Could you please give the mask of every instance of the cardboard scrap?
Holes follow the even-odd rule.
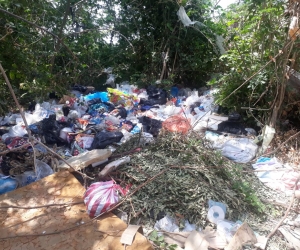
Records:
[[[291,248],[296,250],[300,250],[300,230],[297,228],[291,230],[287,227],[280,227],[278,230],[282,233],[288,242]]]
[[[185,243],[185,250],[207,250],[209,245],[209,242],[198,232],[194,230],[191,233],[188,237]]]
[[[217,249],[223,249],[227,244],[226,239],[220,235],[217,231],[210,227],[206,227],[200,234],[208,241],[209,245],[209,247]]]
[[[164,237],[165,242],[169,244],[175,244],[182,248],[184,248],[185,244],[186,241],[191,232],[178,232],[174,233],[168,232],[162,232],[162,233]]]
[[[137,232],[143,234],[143,230],[141,226],[137,225],[128,225],[127,229],[122,234],[120,242],[123,244],[128,245],[132,245],[133,240]]]
[[[97,162],[105,160],[111,156],[112,152],[111,150],[105,149],[96,149],[82,153],[67,160],[67,161],[71,166],[77,170],[83,169],[89,165]],[[71,171],[73,170],[64,162],[57,167],[60,169],[68,169]]]
[[[256,237],[254,233],[247,223],[243,223],[238,229],[233,237],[229,243],[225,248],[225,250],[242,250],[243,245],[248,244],[253,244],[253,245],[257,243],[257,241]]]
[[[46,250],[50,249],[63,250],[67,249],[78,250],[86,249],[93,250],[107,250],[111,249],[118,250],[124,250],[124,246],[120,243],[120,238],[127,225],[116,216],[111,213],[106,214],[97,220],[91,220],[88,215],[82,199],[85,190],[73,175],[68,171],[60,171],[41,180],[0,196],[0,219],[1,223],[0,234],[0,241],[1,249],[10,250],[22,249],[23,250]],[[153,248],[150,242],[140,233],[136,233],[135,237],[131,246],[127,246],[126,250],[152,250]],[[14,208],[9,206],[35,207],[43,206],[35,209],[28,209]],[[59,206],[46,206],[50,204],[57,204],[78,203],[78,204]],[[16,237],[22,235],[24,237]]]
[[[266,247],[268,240],[268,238],[267,237],[258,235],[257,237],[256,235],[257,241],[257,242],[254,246],[260,249],[264,250]]]

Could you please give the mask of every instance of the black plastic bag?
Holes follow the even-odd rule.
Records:
[[[92,144],[90,150],[95,149],[103,149],[107,146],[113,143],[118,142],[120,141],[123,136],[123,133],[119,132],[98,132],[95,136]]]
[[[155,137],[157,137],[161,128],[162,128],[162,121],[154,119],[148,118],[150,117],[143,116],[138,118],[140,123],[142,123],[143,127],[143,131],[149,133],[150,133]]]
[[[116,116],[118,117],[119,116],[123,119],[125,119],[127,116],[127,112],[125,108],[121,107],[122,108],[117,108],[119,112],[118,113]]]
[[[87,87],[77,84],[76,83],[73,87],[72,85],[72,90],[78,91],[82,93],[84,93],[87,89]]]
[[[141,98],[140,104],[152,106],[157,104],[161,105],[164,105],[167,101],[167,99],[168,95],[166,90],[162,89],[156,87],[151,85],[152,86],[147,87],[148,100],[142,99]]]
[[[60,137],[59,138],[60,133],[60,131],[64,126],[60,125],[56,119],[56,115],[54,114],[52,115],[50,115],[49,118],[44,119],[41,123],[42,125],[42,133],[45,139],[46,143],[50,144],[61,143],[62,141]]]
[[[228,133],[241,135],[242,134],[246,135],[247,133],[247,132],[244,127],[240,122],[226,121],[219,123],[218,126],[218,131]]]

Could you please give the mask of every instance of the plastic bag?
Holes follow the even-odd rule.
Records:
[[[105,182],[101,182],[93,183],[87,190],[84,195],[84,203],[86,204],[88,213],[91,218],[95,217],[108,210],[115,204],[119,201],[118,191],[120,191],[122,195],[126,195],[128,189],[123,189],[112,181],[109,181]]]
[[[184,26],[188,26],[196,24],[199,21],[191,21],[189,17],[187,15],[183,6],[180,6],[179,10],[178,10],[177,14],[180,20],[183,24]]]
[[[262,129],[263,141],[263,142],[259,153],[262,154],[266,151],[269,145],[273,139],[276,131],[275,130],[275,129],[267,125]]]
[[[179,115],[175,115],[170,117],[162,123],[163,128],[167,130],[172,132],[176,132],[186,134],[191,128],[190,122],[185,118]]]
[[[224,121],[218,124],[218,131],[228,133],[241,135],[242,134],[246,135],[247,133],[247,132],[243,126],[242,123],[238,122],[228,121]]]
[[[18,184],[18,182],[14,179],[8,176],[4,176],[0,174],[0,195],[16,189]]]
[[[25,126],[20,125],[22,124],[18,124],[10,128],[8,134],[9,132],[10,137],[23,137],[26,133],[27,135],[27,131],[25,127]]]
[[[60,133],[61,127],[57,121],[56,120],[56,116],[54,115],[50,115],[50,117],[43,120],[42,123],[42,130],[46,143],[51,144],[53,144],[61,141],[60,138]]]
[[[166,216],[155,223],[154,228],[155,230],[160,231],[175,232],[179,232],[179,228],[176,223],[174,218],[172,218],[168,215],[166,215]]]
[[[84,98],[84,100],[88,102],[89,101],[93,100],[94,99],[101,99],[102,102],[107,102],[109,100],[108,95],[108,93],[106,92],[97,92],[95,93],[86,95]]]
[[[41,160],[36,159],[36,168],[35,166],[36,172],[36,181],[48,176],[54,173],[52,169],[49,165],[44,162],[40,161]]]
[[[143,131],[151,134],[155,137],[158,136],[159,132],[162,127],[162,122],[160,120],[152,119],[149,117],[143,116],[138,118],[139,122],[143,124]]]
[[[39,180],[50,175],[54,173],[50,166],[44,162],[40,161],[41,160],[36,159],[36,172],[32,171],[27,171],[22,174],[14,176],[19,184],[20,187],[22,187]]]
[[[123,136],[123,133],[119,132],[98,132],[95,136],[95,137],[90,149],[103,149],[107,146],[113,143],[118,142],[120,141]]]
[[[22,187],[27,185],[36,181],[37,177],[34,171],[25,171],[24,173],[20,175],[16,175],[15,177],[18,183],[19,187]]]
[[[86,149],[90,148],[93,142],[94,138],[94,136],[93,135],[83,134],[78,134],[75,138],[75,139],[80,147],[84,149]]]
[[[258,146],[249,139],[247,138],[237,138],[228,141],[224,143],[222,151],[222,155],[228,158],[229,159],[239,163],[246,163],[252,160],[255,156],[257,152]]]

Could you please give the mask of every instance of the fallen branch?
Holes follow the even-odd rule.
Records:
[[[278,223],[276,227],[274,229],[267,237],[267,241],[274,235],[283,222],[287,217],[291,209],[294,202],[295,196],[295,192],[300,178],[299,176],[295,182],[294,186],[293,193],[290,203],[286,211],[284,216],[283,217]]]
[[[22,118],[24,122],[26,129],[27,132],[29,137],[29,141],[31,141],[32,138],[31,131],[29,128],[27,121],[25,117],[25,115],[22,108],[19,103],[17,99],[13,89],[7,76],[3,67],[2,66],[1,62],[0,64],[0,70],[3,76],[11,94],[20,112]],[[1,7],[0,10],[1,12]]]
[[[32,206],[18,206],[14,205],[4,206],[0,206],[0,209],[7,209],[11,208],[24,209],[36,209],[45,207],[58,206],[68,206],[80,204],[85,203],[82,201],[78,202],[62,203],[55,204],[51,204],[36,206],[30,207]]]
[[[263,199],[260,201],[274,205],[279,206],[286,208],[287,208],[290,206],[288,205],[287,204],[280,201],[274,200]],[[299,210],[292,208],[291,209],[291,210],[297,213],[299,213],[300,211],[300,210]]]

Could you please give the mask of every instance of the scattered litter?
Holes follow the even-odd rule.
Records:
[[[284,192],[288,195],[291,195],[293,190],[296,179],[299,178],[299,173],[295,171],[288,165],[284,165],[279,162],[278,159],[274,158],[260,157],[255,164],[251,164],[256,171],[255,173],[259,180],[267,186],[272,189]],[[300,183],[298,183],[296,189],[296,190],[300,190]]]
[[[175,196],[186,204],[194,197],[195,193],[189,186],[198,188],[200,179],[202,185],[215,185],[215,181],[222,182],[223,186],[227,185],[223,177],[212,180],[210,175],[204,171],[202,176],[196,168],[203,165],[198,156],[206,158],[206,149],[212,147],[220,151],[222,155],[235,162],[246,163],[252,160],[257,154],[258,146],[253,142],[257,132],[251,128],[244,128],[240,122],[241,114],[233,113],[227,117],[214,114],[217,108],[214,104],[214,90],[205,90],[200,97],[198,91],[187,88],[172,87],[170,97],[167,90],[159,87],[161,85],[151,85],[144,89],[140,89],[126,81],[115,87],[115,77],[110,69],[107,69],[108,78],[106,84],[111,86],[104,92],[95,92],[95,88],[76,85],[72,87],[72,95],[64,95],[59,102],[52,101],[36,104],[25,114],[32,132],[37,140],[50,145],[52,150],[63,159],[49,153],[46,148],[36,145],[34,152],[29,142],[24,122],[19,114],[9,115],[1,119],[2,131],[2,150],[13,149],[23,146],[22,150],[10,153],[2,157],[0,166],[4,175],[0,180],[0,194],[23,191],[14,190],[18,187],[28,190],[33,187],[47,186],[56,175],[61,182],[54,181],[57,186],[66,185],[62,177],[71,180],[69,171],[77,170],[74,174],[93,175],[88,179],[83,179],[86,190],[83,197],[88,215],[93,218],[107,211],[119,201],[119,194],[126,195],[133,180],[135,185],[147,182],[158,172],[150,166],[144,167],[143,157],[150,157],[141,153],[132,161],[132,150],[147,147],[150,151],[150,146],[154,147],[160,137],[161,132],[179,137],[192,137],[197,141],[204,136],[212,144],[203,143],[203,148],[194,146],[182,148],[171,139],[152,154],[152,161],[164,172],[169,166],[167,180],[159,180],[160,189],[156,183],[150,192],[162,191],[170,202],[163,211],[169,211],[179,205],[170,203],[175,200],[167,197]],[[234,222],[226,220],[227,204],[210,200],[208,210],[198,202],[193,208],[189,207],[187,213],[190,217],[179,216],[180,219],[167,215],[155,223],[154,229],[166,238],[167,242],[177,242],[179,246],[190,250],[194,249],[223,248],[227,245],[228,250],[239,249],[245,242],[256,243],[251,234],[243,235],[248,226],[239,221]],[[185,166],[192,171],[185,181],[187,189],[185,194],[180,186],[174,191],[168,189],[168,185],[177,178],[186,174],[180,167],[186,163],[182,152],[190,151],[189,156],[195,160],[195,166]],[[117,243],[130,245],[141,238],[141,227],[129,225]],[[287,190],[292,188],[291,184],[297,176],[283,174],[279,177],[268,175],[269,180],[276,177],[276,181],[281,180]],[[203,195],[202,199],[206,201],[210,198],[223,201],[230,205],[235,202],[230,196],[220,200],[220,191]],[[263,133],[264,142],[261,150],[266,150],[275,132],[272,128],[266,127]],[[203,230],[198,227],[205,219],[215,224],[215,230],[207,227]],[[140,213],[152,206],[144,204],[145,200],[139,200],[141,208],[130,205]],[[270,161],[266,159],[252,166],[257,169],[263,163],[269,165]],[[54,185],[46,191],[61,195]],[[179,13],[191,26],[191,21],[186,19],[185,12],[181,7]],[[131,215],[123,212],[121,219],[128,221]],[[258,171],[256,175],[266,183],[265,175]],[[119,169],[126,170],[125,176],[117,176]],[[43,228],[43,234],[51,233],[50,226]],[[72,198],[68,191],[64,190],[66,197]],[[173,150],[178,152],[179,157],[172,155]],[[164,162],[164,157],[169,157],[170,162]],[[87,221],[81,220],[78,225],[87,223]],[[78,185],[72,180],[73,185],[79,190]],[[126,151],[127,144],[132,146]],[[166,144],[171,144],[171,148],[167,148]],[[199,216],[197,223],[194,216]],[[136,176],[137,172],[144,177]],[[234,240],[235,248],[231,245]],[[82,186],[79,193],[83,192]]]
[[[128,156],[126,156],[124,157],[112,162],[105,166],[103,170],[99,173],[99,177],[102,178],[108,174],[110,172],[117,169],[119,166],[130,162],[130,157]]]

